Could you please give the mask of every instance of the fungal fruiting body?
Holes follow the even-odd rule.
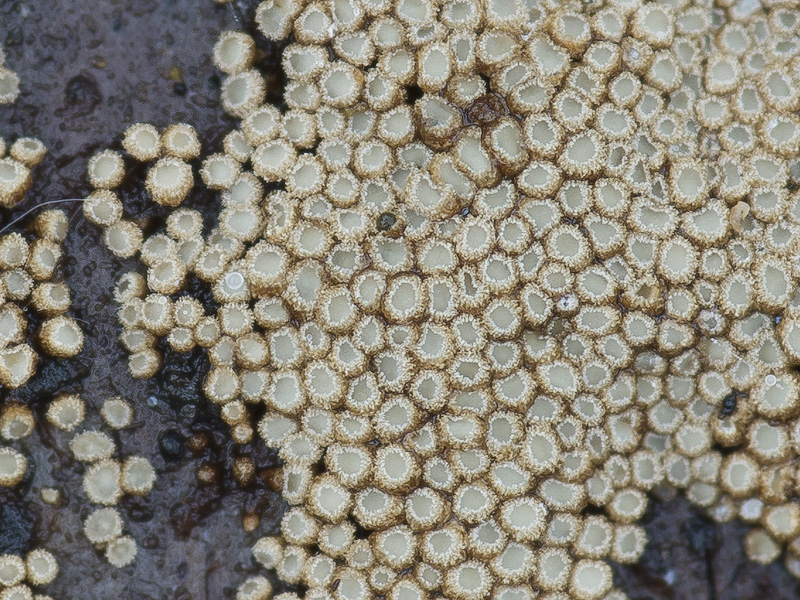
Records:
[[[115,151],[100,152],[88,168],[95,191],[86,216],[104,228],[106,245],[120,257],[140,256],[143,271],[124,274],[115,291],[131,373],[148,378],[160,369],[159,338],[180,353],[203,347],[211,360],[203,391],[229,425],[234,442],[248,443],[256,432],[283,459],[283,496],[289,505],[278,537],[259,540],[253,554],[284,581],[307,587],[306,598],[525,598],[542,591],[581,599],[624,598],[613,586],[608,561],[635,562],[647,540],[637,523],[654,488],[678,488],[719,522],[739,517],[755,525],[744,549],[752,559],[769,563],[785,546],[787,566],[800,576],[795,463],[800,446],[800,300],[796,262],[800,227],[796,58],[798,17],[794,10],[743,3],[712,10],[702,4],[621,2],[532,6],[515,1],[267,2],[255,9],[259,35],[288,42],[283,54],[286,112],[264,103],[264,77],[253,63],[254,39],[244,32],[223,32],[213,54],[223,73],[222,106],[241,123],[201,165],[200,181],[220,193],[221,209],[211,230],[193,208],[179,207],[197,180],[187,160],[200,154],[187,127],[156,132],[139,124],[123,145],[130,158],[153,161],[145,184],[153,200],[171,210],[165,229],[146,238],[114,194],[126,157]],[[182,292],[190,278],[206,283],[218,308],[212,310]],[[241,584],[239,598],[268,598],[271,587],[258,577]],[[100,517],[91,534],[101,543],[122,528]]]
[[[2,48],[0,48],[0,104],[9,104],[15,101],[19,94],[19,78],[5,63],[5,54]]]

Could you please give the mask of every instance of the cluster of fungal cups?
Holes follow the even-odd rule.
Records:
[[[66,284],[55,279],[68,226],[67,216],[60,210],[46,210],[37,215],[26,234],[7,231],[13,222],[0,229],[0,385],[8,389],[15,389],[25,384],[35,372],[38,356],[28,335],[28,316],[25,311],[30,309],[42,319],[35,332],[36,345],[46,354],[57,358],[75,356],[83,347],[83,335],[75,320],[65,314],[70,307],[70,292]],[[42,161],[47,151],[41,140],[30,137],[19,137],[10,145],[0,136],[0,208],[14,208],[22,199],[32,183],[31,169]],[[13,102],[18,94],[18,77],[4,66],[5,55],[0,48],[0,105]]]
[[[76,460],[87,465],[83,477],[83,490],[90,503],[96,506],[84,519],[84,534],[97,549],[103,551],[108,562],[119,569],[130,564],[136,556],[137,548],[134,538],[123,533],[124,522],[120,513],[115,507],[124,495],[145,496],[151,491],[156,479],[156,473],[149,461],[144,457],[136,455],[114,458],[120,452],[113,438],[106,432],[96,428],[88,428],[74,435],[70,441],[69,446]],[[72,432],[83,423],[86,412],[85,402],[80,396],[73,394],[61,394],[50,402],[46,415],[50,425],[66,432]],[[105,424],[114,431],[129,427],[134,416],[132,408],[127,401],[119,397],[113,397],[104,401],[100,413]]]
[[[120,512],[114,507],[124,495],[145,496],[151,491],[156,479],[155,471],[147,458],[137,455],[115,458],[119,451],[113,438],[106,432],[96,428],[88,428],[74,435],[68,443],[75,459],[87,465],[82,480],[83,490],[89,502],[97,507],[88,514],[84,522],[84,533],[91,543],[104,554],[109,563],[118,568],[126,566],[134,560],[137,550],[135,540],[129,535],[123,535],[124,523]],[[46,417],[49,425],[58,430],[71,433],[83,424],[86,416],[86,402],[77,394],[59,394],[47,406]],[[30,435],[36,424],[33,412],[26,405],[10,402],[0,412],[0,438],[6,442],[16,442]],[[31,596],[26,587],[20,584],[25,574],[22,560],[17,557],[0,556],[0,600],[30,600]],[[25,475],[28,461],[24,455],[10,447],[0,447],[0,486],[10,487],[20,483]],[[133,409],[127,401],[119,397],[112,397],[103,402],[100,414],[106,426],[114,431],[130,427],[133,419]],[[30,583],[40,585],[48,583],[56,574],[55,560],[50,557],[52,576],[45,581],[43,560],[49,556],[48,552],[37,550],[29,555],[27,571]],[[63,490],[55,488],[42,488],[42,500],[51,504],[60,504]]]
[[[37,328],[38,347],[51,356],[68,356],[64,352],[64,341],[76,337],[82,343],[82,334],[71,318],[63,316],[70,306],[69,288],[54,279],[67,229],[66,215],[59,211],[44,211],[35,218],[30,228],[30,235],[15,233],[0,234],[0,385],[8,389],[20,388],[34,373],[38,358],[28,338],[28,320],[24,311],[30,306],[44,320]],[[22,556],[12,553],[0,554],[0,600],[52,600],[49,596],[35,593],[34,588],[48,584],[57,577],[58,567],[55,557],[45,549],[37,548]],[[9,145],[0,137],[0,208],[12,208],[22,200],[31,183],[31,169],[45,157],[46,150],[42,142],[34,138],[21,137]],[[24,454],[4,443],[13,444],[32,434],[35,424],[34,413],[26,406],[11,399],[0,408],[0,488],[17,486],[27,473],[28,461]],[[5,66],[5,55],[0,48],[0,105],[13,103],[19,93],[19,80],[16,74]],[[73,336],[69,333],[73,328],[78,332]]]
[[[224,152],[207,157],[201,175],[207,187],[221,191],[222,208],[211,232],[192,208],[174,208],[163,234],[106,235],[106,242],[120,257],[138,253],[148,272],[124,274],[115,292],[132,374],[147,377],[159,370],[158,338],[180,352],[204,347],[212,364],[203,389],[241,443],[257,434],[283,458],[283,496],[289,505],[278,537],[262,538],[253,549],[256,559],[286,582],[303,585],[305,599],[621,599],[606,561],[635,562],[647,543],[639,525],[651,490],[679,489],[717,521],[739,518],[753,524],[744,551],[764,564],[784,553],[787,568],[800,577],[800,513],[796,459],[800,450],[800,299],[796,266],[800,237],[798,11],[753,3],[641,2],[637,0],[531,5],[515,0],[329,0],[267,0],[255,10],[260,33],[272,40],[292,39],[283,52],[285,111],[264,103],[266,88],[251,35],[227,30],[214,48],[215,63],[224,74],[221,104],[242,123],[225,138]],[[151,153],[123,144],[133,159],[156,160],[147,175],[147,190],[162,206],[177,206],[191,187],[190,170],[173,164],[162,178],[181,193],[164,192],[154,171],[171,156],[160,134],[139,124],[127,132],[150,130]],[[190,276],[209,284],[217,308],[213,312],[184,291]],[[265,577],[253,577],[239,588],[239,600],[267,599],[272,592]],[[109,209],[108,229],[127,222],[113,193],[93,193]],[[90,178],[97,188],[106,170],[91,162]],[[261,403],[267,414],[254,423],[250,408]]]
[[[46,585],[55,579],[58,573],[58,565],[54,556],[47,550],[36,548],[23,557],[15,554],[0,554],[0,597],[4,600],[52,600],[49,596],[34,593],[33,588]]]
[[[49,596],[34,594],[33,588],[49,584],[58,574],[58,566],[55,557],[46,549],[38,548],[23,556],[8,553],[0,555],[0,600],[51,600]],[[12,402],[4,406],[0,413],[0,438],[5,442],[15,442],[24,438],[32,433],[35,425],[34,413],[26,406]],[[11,447],[0,446],[0,488],[14,486],[21,482],[26,473],[28,461],[24,455]]]
[[[0,385],[9,389],[15,389],[25,384],[35,372],[38,359],[37,349],[49,356],[60,358],[76,356],[83,348],[83,334],[75,319],[67,314],[71,304],[71,295],[67,284],[57,279],[58,268],[68,224],[66,215],[61,210],[47,210],[39,213],[32,221],[29,234],[14,232],[0,234]],[[32,311],[41,320],[31,340],[28,332],[28,311]]]
[[[35,372],[38,356],[27,336],[28,322],[25,310],[29,307],[43,319],[35,334],[38,341],[38,347],[46,354],[56,357],[74,356],[82,349],[83,336],[75,320],[65,314],[70,307],[70,292],[65,284],[55,280],[68,224],[65,213],[55,210],[40,212],[31,224],[29,234],[7,231],[8,225],[0,230],[0,386],[11,389],[23,386]],[[10,144],[0,137],[0,208],[12,208],[20,202],[32,183],[31,169],[43,160],[47,150],[40,140],[29,137],[20,137]],[[3,67],[4,55],[0,49],[0,104],[13,102],[17,95],[18,80],[15,74]]]
[[[138,123],[126,130],[122,145],[127,155],[139,162],[152,162],[146,177],[146,188],[151,198],[160,204],[171,207],[178,206],[186,197],[194,185],[194,176],[189,162],[200,154],[200,143],[194,128],[185,124],[173,124],[160,133],[153,125]],[[136,255],[142,249],[143,237],[141,227],[135,220],[125,217],[122,203],[116,190],[122,184],[126,174],[126,166],[122,153],[111,150],[105,150],[91,157],[88,167],[88,180],[95,190],[88,196],[83,204],[83,212],[87,220],[104,229],[103,241],[111,252],[122,259]]]

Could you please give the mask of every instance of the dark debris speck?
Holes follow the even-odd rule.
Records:
[[[90,73],[81,73],[68,81],[65,87],[65,104],[60,113],[76,117],[86,116],[93,112],[96,107],[101,103],[102,97],[97,80]]]
[[[22,44],[23,40],[23,33],[21,27],[15,27],[10,30],[6,36],[5,41],[5,46],[17,46]]]
[[[79,358],[55,360],[43,357],[33,378],[22,388],[16,392],[17,398],[26,403],[51,400],[53,396],[68,389],[70,385],[77,383],[89,374],[89,366]]]
[[[685,533],[690,547],[697,553],[702,554],[713,549],[716,544],[716,537],[714,524],[707,520],[699,516],[693,516],[685,523]]]
[[[384,212],[378,216],[378,223],[377,223],[379,231],[386,231],[390,229],[394,226],[397,221],[396,216],[392,213],[388,212]]]
[[[159,451],[166,461],[178,461],[184,456],[184,440],[182,435],[178,432],[174,430],[168,430],[159,437]]]
[[[724,397],[717,415],[720,420],[726,417],[731,415],[736,410],[738,393],[735,389],[733,391]]]
[[[175,353],[170,349],[165,349],[165,365],[162,371],[164,376],[158,379],[158,396],[167,399],[172,407],[177,410],[181,410],[185,406],[190,405],[194,407],[194,413],[198,413],[196,403],[198,398],[202,397],[202,387],[204,379],[204,373],[208,373],[209,365],[207,356],[198,349],[188,354]],[[183,417],[189,416],[188,413],[181,413]]]
[[[137,499],[131,502],[129,506],[126,507],[126,514],[133,522],[147,522],[153,519],[155,515],[153,508],[146,499]]]

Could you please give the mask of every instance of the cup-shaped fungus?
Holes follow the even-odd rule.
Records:
[[[745,541],[745,551],[749,559],[762,564],[767,564],[773,561],[777,557],[780,552],[780,547],[776,542],[765,530],[758,528],[753,528],[747,535]]]
[[[21,234],[15,233],[3,235],[0,239],[0,267],[5,270],[18,268],[23,266],[27,260],[30,248],[28,242]]]
[[[500,522],[504,530],[514,539],[518,541],[531,541],[539,538],[544,530],[547,511],[542,503],[530,498],[521,498],[504,502],[500,509]]]
[[[125,167],[123,159],[119,153],[109,150],[105,150],[94,155],[90,160],[88,166],[88,177],[91,184],[94,188],[112,189],[118,186],[122,181],[125,175]]]
[[[280,578],[284,581],[292,583],[299,583],[303,575],[305,565],[309,557],[309,551],[305,548],[291,545],[286,547],[283,558],[276,570]]]
[[[169,155],[176,158],[186,160],[190,160],[197,157],[201,150],[201,145],[196,130],[190,125],[183,123],[169,125],[161,134],[161,142],[164,152]]]
[[[237,600],[267,600],[271,597],[272,587],[268,580],[262,576],[254,576],[249,578],[237,588],[236,597]]]
[[[20,137],[12,144],[9,153],[12,158],[28,167],[33,167],[42,161],[47,152],[46,148],[42,142],[36,138],[24,137]]]
[[[65,431],[71,431],[83,421],[85,413],[85,406],[83,401],[78,395],[63,394],[58,396],[50,402],[46,415],[49,422],[56,427]]]
[[[755,456],[759,460],[766,463],[770,463],[777,462],[784,459],[790,451],[790,446],[787,432],[784,426],[780,425],[774,425],[764,420],[758,419],[751,424],[747,434],[748,448]],[[767,378],[774,377],[774,375],[767,375]]]
[[[0,486],[7,487],[13,487],[21,481],[25,474],[27,466],[27,459],[21,454],[12,448],[4,447],[0,447]]]
[[[53,581],[58,573],[58,567],[56,559],[49,551],[42,549],[35,549],[28,553],[25,558],[25,562],[28,581],[34,585],[45,585]]]
[[[402,491],[414,485],[419,475],[419,467],[413,455],[398,445],[389,445],[377,450],[374,461],[374,469],[375,485],[388,492]]]
[[[149,170],[146,179],[147,190],[155,202],[168,206],[177,206],[186,198],[194,183],[191,167],[186,161],[171,156],[159,159]]]
[[[136,556],[137,552],[137,546],[135,540],[129,535],[117,537],[109,542],[105,548],[105,557],[111,565],[117,568],[122,568],[132,563]],[[86,536],[89,537],[88,531]]]
[[[1,282],[5,289],[6,298],[15,302],[19,302],[27,300],[34,287],[35,282],[28,271],[23,269],[18,268],[5,271],[2,275]]]
[[[612,577],[610,568],[606,563],[595,560],[582,560],[577,563],[573,569],[570,580],[570,593],[580,600],[586,600],[603,598],[612,586]]]
[[[66,284],[59,282],[44,282],[37,285],[34,289],[31,296],[31,301],[32,305],[37,312],[47,317],[56,316],[62,314],[68,310],[71,304],[70,291]]]
[[[161,142],[158,130],[153,125],[142,123],[135,123],[129,127],[125,132],[122,143],[123,148],[135,159],[142,162],[146,162],[158,158],[161,150]]]
[[[4,587],[12,587],[24,581],[27,575],[26,562],[19,556],[11,553],[0,555],[0,584]]]
[[[488,597],[494,582],[494,578],[490,570],[481,562],[474,560],[468,560],[448,570],[445,576],[443,588],[449,595],[459,600]]]
[[[13,207],[22,199],[32,182],[30,171],[25,165],[11,158],[0,158],[0,205],[7,207]],[[0,71],[0,83],[2,80],[2,74]]]
[[[101,410],[101,414],[105,422],[111,427],[115,429],[122,429],[129,426],[133,417],[133,409],[127,401],[120,397],[113,397],[104,401]]]
[[[123,491],[129,494],[142,496],[147,494],[151,491],[156,479],[156,473],[149,461],[145,458],[140,456],[132,456],[127,458],[122,465],[120,480],[120,484]]]
[[[38,358],[32,349],[28,344],[16,344],[0,350],[0,384],[8,388],[13,389],[17,388],[25,384],[34,374]]]
[[[19,95],[19,79],[16,74],[4,65],[5,57],[2,50],[0,50],[0,105],[13,103]]]
[[[610,549],[614,531],[613,525],[604,518],[597,516],[592,516],[585,519],[576,541],[576,551],[579,556],[590,558],[601,558],[606,556]]]
[[[18,440],[28,436],[33,430],[35,423],[33,414],[28,407],[20,404],[10,403],[0,413],[0,436],[5,440]]]
[[[63,242],[66,236],[68,223],[67,218],[63,211],[57,210],[46,210],[38,213],[31,224],[31,228],[40,238],[50,240],[59,243]]]
[[[215,66],[222,71],[228,74],[234,74],[242,72],[250,67],[255,57],[255,42],[250,36],[242,32],[228,30],[221,33],[217,42],[214,47],[213,57]]]
[[[211,189],[228,189],[232,187],[239,173],[239,164],[231,157],[225,154],[215,154],[205,158],[200,174],[204,183]],[[188,189],[191,189],[191,185],[188,185]]]
[[[60,315],[49,319],[43,323],[39,330],[38,336],[44,351],[51,356],[60,357],[73,357],[82,350],[84,341],[83,334],[74,319],[64,315]]]
[[[614,539],[610,556],[614,561],[626,564],[632,563],[638,560],[644,550],[647,540],[645,531],[640,527],[633,525],[616,525],[614,533]]]
[[[84,521],[84,533],[92,544],[104,546],[112,542],[121,536],[123,527],[122,519],[116,508],[99,508],[90,513]]]
[[[270,569],[275,568],[282,558],[283,550],[283,543],[278,537],[261,537],[254,545],[252,549],[254,558],[265,568]]]
[[[329,522],[334,522],[340,519],[350,509],[352,501],[352,496],[350,492],[342,486],[331,476],[324,476],[317,479],[311,486],[309,490],[309,509],[312,513]]]
[[[77,460],[91,463],[107,459],[112,455],[115,450],[115,445],[112,439],[106,434],[97,430],[89,430],[76,435],[70,443],[70,448]],[[81,402],[80,415],[81,420],[83,416],[83,405]],[[78,410],[76,406],[75,408],[65,406],[66,409]]]
[[[83,487],[86,494],[92,502],[98,504],[113,505],[117,503],[123,493],[120,484],[121,470],[118,462],[108,459],[103,459],[91,465],[84,475],[83,482]]]

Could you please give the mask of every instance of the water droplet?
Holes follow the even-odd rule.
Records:
[[[242,274],[236,271],[226,274],[225,282],[228,287],[233,290],[237,290],[241,289],[244,284],[244,278]]]

